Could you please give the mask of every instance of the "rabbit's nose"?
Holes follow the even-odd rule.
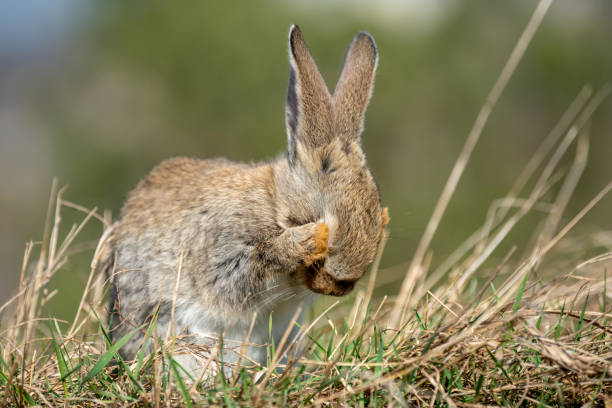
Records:
[[[335,296],[343,296],[351,292],[353,289],[355,285],[355,281],[341,280],[339,281],[335,281],[335,285],[334,289],[330,295]]]
[[[338,280],[331,276],[324,267],[317,268],[311,267],[305,271],[305,285],[311,290],[316,293],[334,296],[342,296],[347,294],[354,288],[356,280]]]

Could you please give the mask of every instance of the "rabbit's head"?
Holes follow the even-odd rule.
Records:
[[[330,94],[298,27],[292,25],[289,35],[289,57],[291,66],[286,107],[286,122],[288,138],[287,168],[276,176],[280,202],[279,221],[288,227],[314,222],[325,222],[330,228],[328,255],[325,260],[302,270],[301,279],[311,291],[331,295],[343,295],[349,292],[373,260],[387,220],[386,211],[382,209],[378,188],[367,166],[361,143],[364,115],[371,96],[378,58],[376,46],[372,37],[366,32],[358,33],[349,46],[335,91]]]

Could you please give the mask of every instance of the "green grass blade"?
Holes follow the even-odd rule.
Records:
[[[170,367],[172,370],[175,376],[177,384],[182,395],[186,406],[192,408],[193,407],[191,398],[189,393],[180,375],[177,367],[179,364],[175,362],[175,361],[172,357],[168,355],[169,363]]]
[[[114,344],[102,355],[98,361],[81,382],[81,386],[97,375],[110,362],[113,357],[118,351],[140,328],[137,328],[123,336],[119,341]]]
[[[137,376],[140,375],[140,371],[142,367],[143,362],[146,351],[146,346],[156,326],[159,310],[159,306],[155,311],[152,318],[144,338],[142,346],[137,355],[137,363],[136,367],[134,371]]]
[[[495,303],[499,303],[499,296],[497,292],[493,283],[492,281],[490,284],[490,286],[492,291],[494,295]]]
[[[378,363],[382,363],[383,361],[384,343],[383,332],[381,329],[379,337],[380,340],[378,346],[376,361]],[[382,369],[382,365],[377,365],[375,368],[375,376],[379,376]]]
[[[104,336],[106,341],[109,346],[112,344],[110,337],[105,329],[104,330],[104,325],[98,315],[94,307],[89,303],[88,304],[90,308],[98,322],[100,328]]]
[[[509,376],[507,372],[504,368],[502,364],[493,354],[489,349],[488,347],[485,347],[485,349],[491,358],[494,362],[496,366],[508,380],[512,383],[513,383],[512,379]]]
[[[562,307],[561,312],[559,315],[559,319],[555,327],[554,336],[554,340],[556,341],[560,337],[563,325],[565,305],[565,299]]]
[[[512,309],[514,313],[515,312],[519,309],[520,305],[524,292],[529,274],[529,272],[527,272],[524,277],[520,284],[516,299]]]
[[[584,320],[584,317],[589,297],[589,294],[587,294],[582,309],[579,319],[577,330],[577,334],[575,338],[576,342],[579,342],[581,338],[581,332]]]
[[[70,370],[65,374],[60,377],[60,381],[64,381],[65,379],[69,377],[75,372],[80,369],[83,365],[82,361],[81,363],[77,364],[75,367]]]
[[[57,362],[61,377],[64,380],[61,380],[64,391],[65,398],[69,397],[68,396],[68,392],[67,385],[65,379],[67,375],[68,370],[64,356],[61,350],[55,335],[55,330],[52,324],[51,325],[51,320],[48,320],[49,327],[52,341],[55,353],[57,358]]]
[[[482,387],[484,380],[484,375],[481,374],[478,379],[475,386],[475,396],[478,396]]]
[[[421,319],[417,311],[415,309],[415,316],[420,325],[421,330],[427,330],[427,328]]]
[[[123,360],[119,354],[115,353],[115,356],[118,362],[124,370],[128,375],[128,376],[132,382],[139,390],[144,390],[133,371],[129,367]],[[95,316],[98,322],[100,328],[108,345],[112,348],[112,341],[107,331],[105,330],[104,325],[99,317],[96,312],[94,308],[89,305]]]
[[[543,302],[542,305],[542,311],[539,316],[536,323],[536,327],[539,331],[541,326],[542,320],[544,313],[546,302]]]
[[[1,353],[0,355],[0,364],[5,370],[9,370],[10,369],[8,365],[2,357]]]

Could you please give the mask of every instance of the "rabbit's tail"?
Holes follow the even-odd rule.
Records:
[[[105,274],[105,281],[109,283],[109,306],[107,319],[108,321],[109,327],[112,327],[113,313],[115,309],[117,298],[117,291],[114,277],[115,255],[113,246],[111,245],[112,239],[112,234],[117,224],[115,223],[104,231],[97,245],[91,264],[91,268]]]

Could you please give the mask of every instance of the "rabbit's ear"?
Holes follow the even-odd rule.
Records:
[[[359,138],[363,129],[364,115],[372,93],[378,58],[377,48],[373,38],[369,33],[362,31],[353,38],[346,55],[341,73],[333,95],[333,105],[337,135],[346,140],[353,140]]]
[[[288,135],[289,155],[291,160],[295,159],[299,145],[307,149],[324,145],[330,142],[333,137],[333,125],[331,101],[331,97],[326,85],[311,55],[298,26],[294,25],[289,30],[289,56],[291,68],[288,89],[286,105],[286,122]]]

